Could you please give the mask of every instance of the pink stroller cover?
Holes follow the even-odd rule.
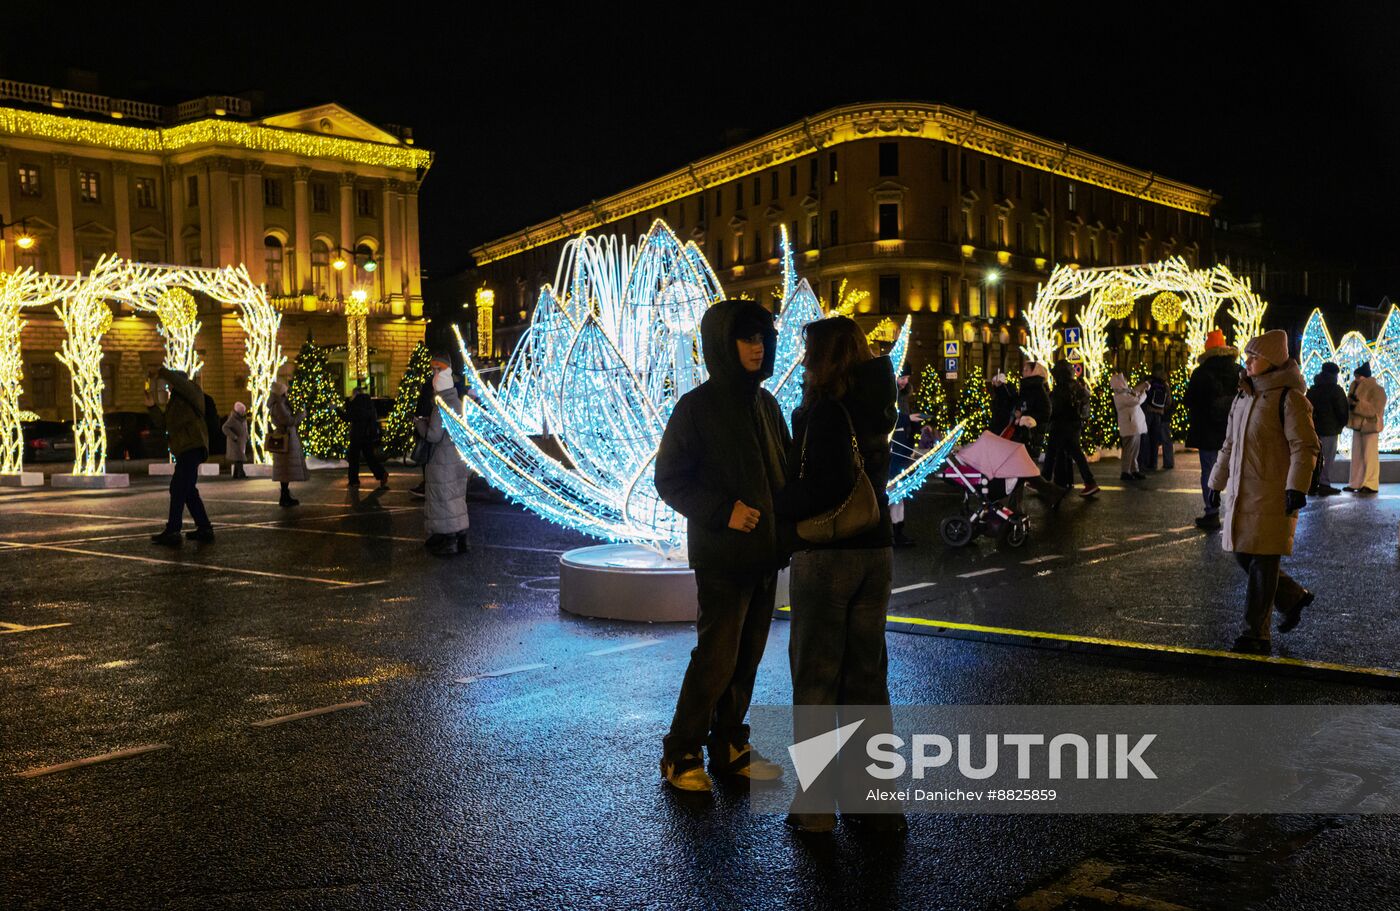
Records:
[[[977,440],[956,452],[957,458],[988,478],[1004,479],[1033,477],[1040,475],[1040,470],[1028,453],[1024,445],[1001,437],[985,430]]]

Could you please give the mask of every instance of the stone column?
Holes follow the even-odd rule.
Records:
[[[113,161],[113,195],[116,236],[116,252],[120,256],[129,260],[132,256],[129,175],[129,163],[122,161]]]
[[[265,258],[263,239],[264,219],[262,188],[263,161],[247,160],[244,164],[243,198],[244,220],[244,246],[246,251],[244,261],[253,282],[262,284],[266,281]]]
[[[294,214],[293,254],[295,267],[293,285],[293,294],[301,294],[310,293],[311,287],[309,192],[308,183],[311,172],[311,168],[299,167],[293,171]]]
[[[418,200],[419,182],[414,181],[407,184],[405,196],[405,210],[406,246],[404,259],[409,281],[409,314],[414,317],[421,317],[423,309],[421,278],[419,263]]]
[[[215,259],[209,264],[221,267],[237,264],[234,240],[236,229],[230,179],[231,159],[220,156],[212,160],[209,172],[209,209],[210,243]]]
[[[386,179],[383,186],[381,224],[381,248],[379,256],[379,267],[382,295],[390,301],[392,315],[404,316],[404,309],[401,254],[398,241],[399,224],[397,196],[401,185],[397,179]]]
[[[53,158],[54,174],[54,190],[57,207],[57,217],[58,271],[63,274],[73,274],[77,271],[76,239],[74,231],[73,191],[71,179],[71,157],[65,154],[55,154]]]
[[[182,236],[186,211],[185,187],[181,167],[173,165],[168,165],[163,169],[169,190],[167,197],[167,226],[168,234],[165,261],[169,263],[183,263]]]
[[[356,176],[351,172],[345,172],[340,175],[340,237],[338,243],[347,251],[353,252],[354,242],[354,188]]]
[[[201,266],[215,266],[216,249],[214,245],[214,230],[212,225],[210,195],[210,182],[207,168],[199,165],[195,165],[198,190],[198,212],[201,247]]]
[[[15,215],[11,203],[9,174],[8,173],[8,150],[0,146],[0,218],[7,220],[15,220]],[[0,245],[0,271],[9,271],[14,269],[16,260],[14,250],[14,229],[7,229]]]

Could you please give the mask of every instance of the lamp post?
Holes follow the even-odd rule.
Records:
[[[334,256],[330,264],[336,271],[338,276],[344,273],[345,269],[358,258],[359,254],[356,250],[352,250],[341,246],[336,246],[333,251]],[[366,273],[374,273],[377,269],[377,263],[372,254],[367,252],[364,263],[362,267]],[[339,296],[344,297],[343,285],[341,279],[337,277],[337,286]]]
[[[4,216],[0,213],[0,269],[5,268],[5,233],[9,228],[18,226],[19,229],[15,237],[15,245],[22,250],[28,250],[33,248],[37,240],[27,229],[27,219],[23,218],[13,221],[6,221]]]

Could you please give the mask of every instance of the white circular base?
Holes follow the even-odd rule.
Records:
[[[610,544],[573,549],[560,557],[560,608],[570,613],[594,618],[652,622],[695,622],[698,605],[694,573],[686,563],[667,560],[647,548],[630,544]]]

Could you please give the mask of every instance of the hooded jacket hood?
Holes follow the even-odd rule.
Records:
[[[774,371],[777,335],[771,313],[754,301],[731,299],[721,301],[708,308],[702,318],[700,326],[702,353],[710,379],[723,386],[749,389],[754,392]],[[757,373],[748,373],[740,362],[734,336],[734,328],[741,319],[750,320],[763,327],[765,350],[763,365]]]
[[[1233,360],[1238,358],[1238,350],[1232,346],[1223,345],[1218,347],[1208,348],[1197,357],[1197,363],[1203,365],[1208,361],[1214,358],[1227,357]]]
[[[1289,358],[1282,366],[1257,376],[1249,377],[1249,381],[1255,393],[1262,393],[1281,388],[1287,388],[1295,390],[1301,394],[1306,394],[1307,386],[1297,362]]]

